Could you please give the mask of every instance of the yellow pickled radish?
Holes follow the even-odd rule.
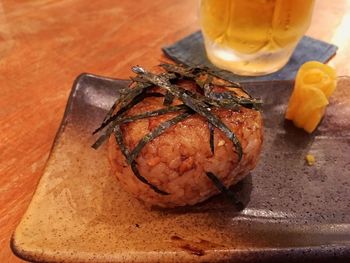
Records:
[[[302,128],[309,133],[313,132],[321,120],[325,112],[325,109],[329,102],[328,100],[330,96],[334,91],[336,86],[336,72],[332,67],[316,61],[310,61],[301,66],[297,74],[293,91],[289,101],[287,110],[285,116],[286,119],[292,120],[295,126]]]
[[[297,108],[294,111],[294,115],[292,119],[295,125],[300,128],[304,128],[308,132],[312,132],[322,118],[323,114],[316,114],[319,113],[323,113],[324,107],[328,104],[328,100],[324,94],[321,90],[314,87],[307,87],[309,88],[299,90],[299,97],[302,102],[297,104]]]

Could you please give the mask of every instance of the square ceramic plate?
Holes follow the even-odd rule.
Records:
[[[238,214],[228,201],[219,196],[195,206],[169,210],[148,209],[120,188],[115,178],[110,175],[105,145],[96,151],[90,147],[96,138],[91,135],[118,94],[119,88],[127,85],[127,81],[110,79],[84,73],[75,81],[65,114],[45,170],[29,207],[14,234],[11,244],[14,254],[26,260],[41,262],[132,262],[151,262],[155,261],[168,262],[227,261],[244,262],[271,261],[298,262],[311,260],[326,261],[333,260],[346,262],[350,257],[350,81],[341,80],[323,121],[315,133],[310,136],[284,120],[283,116],[292,86],[292,82],[276,82],[247,84],[247,88],[256,96],[263,98],[265,102],[263,111],[265,126],[265,138],[262,156],[256,169],[233,189],[245,204],[245,209]],[[309,152],[317,158],[314,166],[306,166],[305,157]]]

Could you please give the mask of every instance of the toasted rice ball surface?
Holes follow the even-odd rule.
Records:
[[[213,109],[212,111],[235,133],[242,145],[243,151],[243,158],[238,163],[238,157],[234,149],[233,143],[219,130],[215,127],[214,140],[215,149],[213,155],[210,149],[208,122],[205,118],[195,114],[170,128],[164,133],[147,144],[136,159],[137,166],[142,176],[160,189],[169,193],[169,195],[161,195],[155,192],[148,186],[138,180],[133,173],[125,158],[119,149],[114,136],[109,139],[109,157],[113,173],[119,181],[123,188],[134,196],[150,205],[154,205],[162,207],[172,207],[190,205],[203,201],[220,192],[204,172],[212,172],[228,187],[243,179],[257,164],[262,145],[263,137],[262,117],[258,111],[241,107],[238,111],[226,109]],[[133,149],[143,137],[162,122],[174,117],[180,113],[171,113],[162,116],[139,120],[121,126],[125,144],[129,150]],[[128,115],[135,115],[147,111],[155,110],[162,107],[163,98],[147,98],[129,111]]]

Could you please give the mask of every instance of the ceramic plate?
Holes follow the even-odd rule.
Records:
[[[238,214],[225,197],[218,196],[196,206],[176,209],[148,209],[121,189],[114,177],[109,174],[106,146],[94,151],[90,146],[96,138],[91,135],[118,94],[119,88],[127,86],[127,81],[104,78],[84,73],[74,83],[65,114],[45,170],[28,209],[13,235],[11,246],[16,255],[26,260],[40,262],[132,262],[170,262],[224,261],[231,260],[236,262],[279,261],[288,262],[315,261],[348,261],[350,257],[350,80],[341,80],[323,121],[314,134],[310,135],[284,121],[283,115],[292,86],[292,82],[275,82],[247,84],[247,88],[256,96],[262,97],[265,102],[263,111],[265,126],[265,141],[260,161],[256,169],[233,189],[245,204],[245,209]],[[317,158],[314,166],[308,166],[304,160],[309,152]]]

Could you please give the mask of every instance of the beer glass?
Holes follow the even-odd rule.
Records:
[[[280,69],[287,63],[300,39],[309,27],[314,4],[314,0],[201,0],[200,11],[200,19],[202,31],[204,38],[207,55],[210,61],[219,68],[225,69],[240,75],[263,75],[274,72]]]

